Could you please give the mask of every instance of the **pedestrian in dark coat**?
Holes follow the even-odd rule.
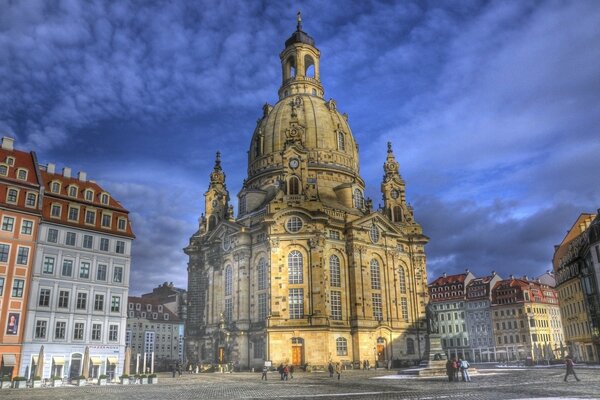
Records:
[[[334,373],[334,368],[332,363],[330,362],[329,361],[328,369],[330,378],[332,378]]]
[[[284,367],[282,362],[278,367],[277,370],[280,374],[280,377],[283,382],[284,378]]]
[[[449,359],[448,358],[446,365],[446,371],[448,378],[449,382],[452,382],[453,380],[454,372],[452,366],[452,361]]]
[[[572,374],[575,377],[576,381],[580,381],[575,372],[574,369],[575,362],[569,354],[565,359],[566,371],[564,379],[564,382],[568,382],[567,381],[568,376]]]

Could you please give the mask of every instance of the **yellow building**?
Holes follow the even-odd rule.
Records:
[[[248,154],[248,175],[238,196],[238,217],[234,217],[218,153],[205,198],[205,213],[185,252],[189,256],[188,277],[188,318],[186,328],[186,352],[188,362],[233,363],[243,368],[259,367],[267,360],[276,364],[286,362],[296,365],[325,365],[328,361],[351,363],[420,359],[425,351],[425,306],[427,299],[425,245],[428,241],[405,199],[405,184],[399,173],[399,165],[388,143],[382,186],[383,208],[373,211],[371,200],[364,197],[365,183],[359,173],[358,147],[345,114],[340,113],[333,99],[325,100],[320,75],[320,53],[311,37],[303,31],[299,20],[297,29],[287,41],[280,55],[283,75],[277,104],[265,105],[253,133]]]

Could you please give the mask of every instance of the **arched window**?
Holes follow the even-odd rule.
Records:
[[[338,150],[343,151],[345,151],[345,137],[343,132],[338,132],[337,135]]]
[[[225,296],[231,296],[232,294],[232,282],[233,284],[232,277],[232,268],[231,266],[227,266],[225,270],[225,277],[224,288]]]
[[[403,267],[400,267],[398,271],[399,285],[400,293],[405,294],[406,292],[406,283],[405,272]]]
[[[336,352],[338,356],[345,356],[348,354],[348,350],[347,341],[345,338],[340,337],[336,339]]]
[[[399,206],[394,206],[393,209],[393,221],[396,222],[401,222],[402,220],[402,214],[401,207]]]
[[[380,277],[379,264],[377,260],[376,259],[372,259],[370,263],[371,279],[371,285],[372,289],[379,289],[381,288],[380,283]]]
[[[286,78],[291,78],[296,76],[296,68],[295,61],[294,57],[290,57],[287,59],[286,66],[286,70],[287,74]]]
[[[380,235],[379,230],[375,224],[373,224],[370,229],[369,236],[370,234],[370,238],[373,243],[377,243],[379,241]]]
[[[258,261],[257,268],[257,278],[258,290],[263,290],[267,288],[267,264],[264,258],[262,258]]]
[[[339,257],[335,255],[331,255],[329,259],[330,273],[330,285],[333,287],[341,287],[341,281],[340,262]]]
[[[215,228],[216,224],[216,216],[213,215],[209,217],[208,222],[208,229],[209,231]]]
[[[291,176],[288,182],[288,195],[296,195],[300,194],[300,183],[299,179],[295,176]]]
[[[413,355],[415,354],[415,350],[414,341],[412,338],[407,338],[406,344],[407,348],[406,346],[407,355]]]
[[[355,189],[353,193],[354,208],[363,209],[364,207],[364,200],[362,192],[358,189]]]
[[[315,67],[313,58],[308,55],[307,54],[304,58],[305,70],[305,76],[308,77],[315,78]]]
[[[303,284],[303,256],[299,251],[295,250],[290,252],[288,256],[288,278],[289,284]]]

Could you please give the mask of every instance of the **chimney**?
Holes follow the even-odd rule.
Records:
[[[2,138],[2,143],[1,145],[2,149],[11,151],[14,150],[14,138],[8,137],[6,136]]]
[[[66,178],[71,178],[71,168],[65,167],[63,169],[63,176]]]
[[[79,171],[77,175],[79,181],[85,182],[87,178],[87,176],[86,172]]]
[[[46,169],[49,174],[54,174],[55,172],[55,164],[51,163],[48,163]]]

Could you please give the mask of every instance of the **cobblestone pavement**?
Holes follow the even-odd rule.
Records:
[[[506,369],[481,369],[470,383],[450,383],[441,378],[426,379],[408,375],[397,375],[387,371],[344,371],[340,381],[321,372],[309,373],[294,373],[294,379],[282,383],[277,373],[269,373],[269,381],[261,382],[259,373],[210,374],[186,375],[173,379],[167,374],[159,374],[159,383],[155,385],[120,385],[27,389],[0,389],[0,398],[19,400],[63,400],[98,400],[177,399],[336,399],[355,400],[372,399],[475,399],[479,400],[538,399],[600,399],[600,369],[586,368],[576,369],[582,382],[563,383],[564,368],[550,368]]]

